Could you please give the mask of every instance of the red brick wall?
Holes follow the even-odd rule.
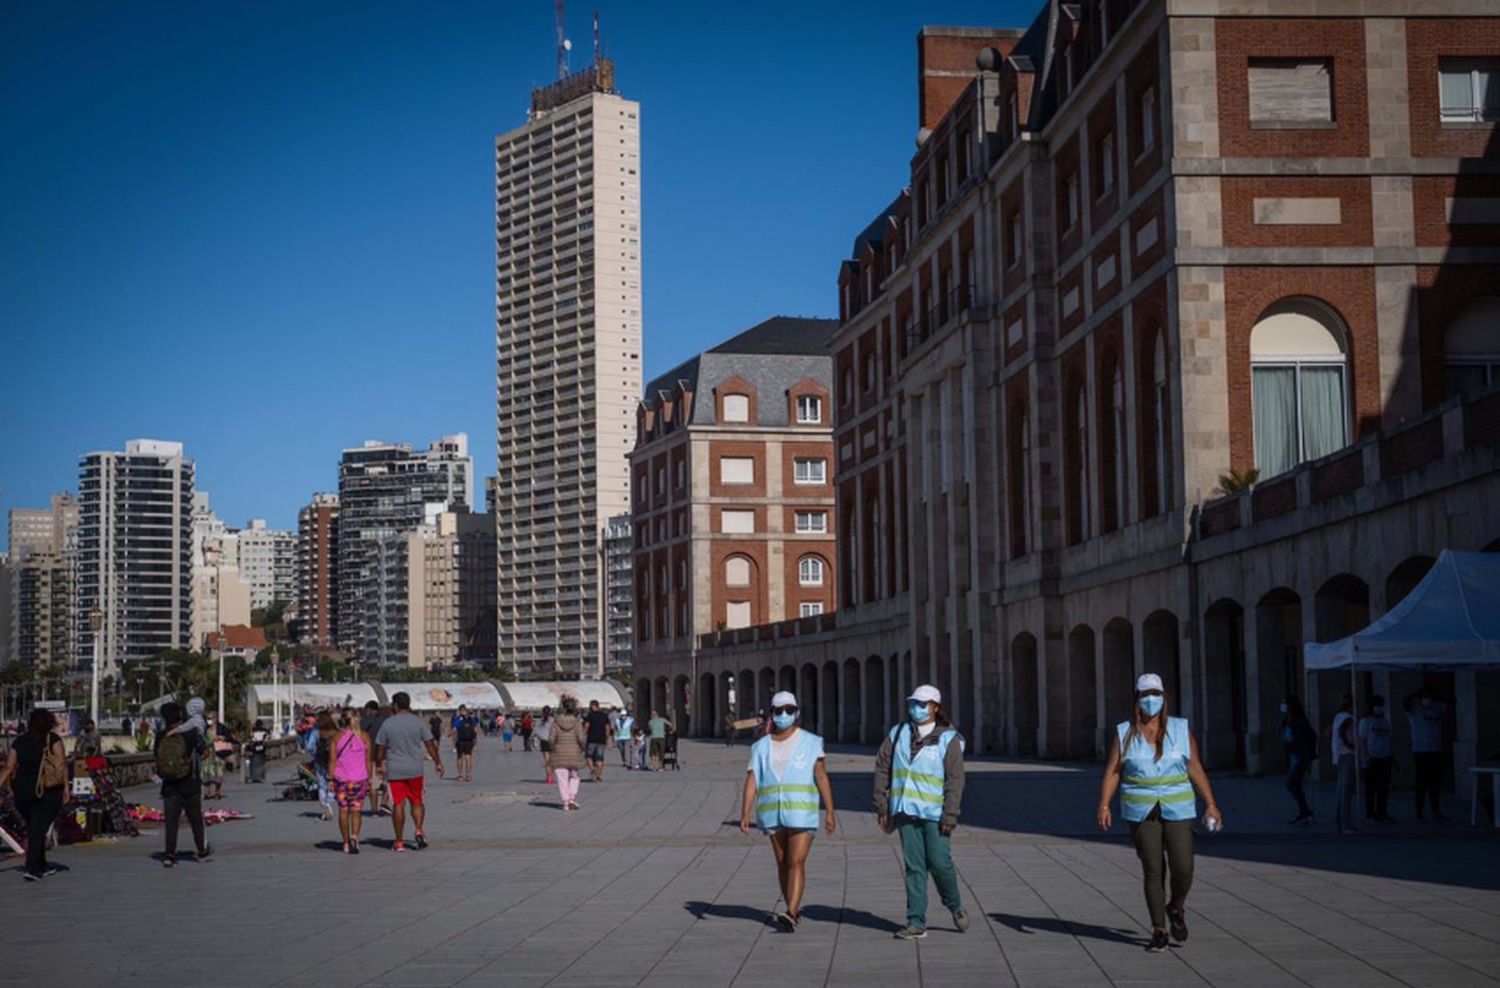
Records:
[[[1446,209],[1447,198],[1469,197],[1500,198],[1500,175],[1416,176],[1411,180],[1416,244],[1420,246],[1494,246],[1500,243],[1500,224],[1449,224]]]
[[[1379,343],[1376,327],[1374,273],[1369,267],[1226,267],[1225,302],[1231,468],[1241,472],[1254,466],[1250,360],[1250,335],[1254,325],[1273,303],[1293,296],[1318,299],[1339,314],[1349,335],[1349,378],[1352,382],[1355,438],[1380,427]]]
[[[730,600],[749,600],[751,604],[751,624],[761,624],[777,619],[769,614],[768,595],[768,581],[770,574],[767,562],[767,544],[763,542],[713,540],[709,549],[712,610],[709,627],[715,627],[727,617],[727,605]],[[725,578],[725,562],[731,556],[744,556],[752,562],[749,588],[727,586]],[[701,574],[695,581],[695,585],[701,586]]]
[[[1162,91],[1159,80],[1158,49],[1154,34],[1147,40],[1126,70],[1126,111],[1125,132],[1129,164],[1128,171],[1129,187],[1132,193],[1142,188],[1162,168],[1162,149],[1164,142],[1160,109]],[[1143,155],[1141,151],[1142,127],[1138,110],[1143,92],[1154,87],[1156,94],[1152,112],[1155,123],[1155,145],[1151,151]]]
[[[1119,143],[1114,89],[1110,88],[1088,112],[1088,130],[1090,177],[1086,207],[1089,212],[1093,229],[1098,230],[1119,207],[1122,181],[1119,165]],[[1107,194],[1103,194],[1101,155],[1105,138],[1111,138],[1113,142],[1114,185]]]
[[[1124,269],[1119,257],[1119,240],[1117,236],[1112,236],[1105,239],[1094,252],[1088,275],[1093,285],[1093,308],[1097,310],[1120,292],[1124,277]],[[1113,279],[1100,285],[1097,272],[1099,266],[1112,256],[1115,262]]]
[[[1500,17],[1476,18],[1410,19],[1406,21],[1411,143],[1413,156],[1460,157],[1500,157],[1500,141],[1494,126],[1442,124],[1440,112],[1438,76],[1440,58],[1456,56],[1495,56],[1500,53]]]
[[[768,618],[772,621],[800,617],[800,602],[822,602],[825,613],[835,610],[836,591],[835,582],[835,542],[830,540],[788,542],[785,546],[783,579],[785,590],[785,613]],[[824,564],[824,581],[822,587],[804,587],[800,585],[799,572],[799,561],[808,554],[820,558]]]
[[[1133,257],[1132,270],[1137,277],[1145,270],[1164,256],[1168,239],[1162,194],[1158,192],[1139,206],[1130,217],[1130,248]],[[1147,222],[1154,218],[1157,224],[1157,242],[1142,253],[1135,254],[1136,235]]]
[[[765,443],[756,441],[726,441],[711,441],[709,445],[710,465],[710,497],[765,497],[767,489]],[[747,485],[723,485],[721,474],[721,460],[725,457],[752,457],[755,461],[755,483]]]
[[[998,36],[960,37],[923,33],[917,37],[920,82],[919,99],[919,126],[932,129],[941,121],[977,72],[976,57],[986,47],[997,47],[1003,55],[1008,55],[1019,38]],[[968,77],[927,75],[928,70],[966,73]]]
[[[1061,263],[1077,250],[1082,241],[1083,218],[1088,207],[1087,190],[1079,186],[1079,206],[1078,219],[1071,230],[1065,234],[1067,219],[1067,179],[1071,176],[1079,177],[1079,139],[1077,135],[1057,145],[1057,151],[1053,158],[1055,234],[1057,241],[1056,262]]]
[[[1273,176],[1239,177],[1224,176],[1221,180],[1223,234],[1225,247],[1371,246],[1373,242],[1370,181],[1363,177],[1293,177]],[[1253,207],[1254,198],[1339,198],[1341,207],[1341,223],[1337,225],[1295,225],[1255,224]]]
[[[1242,19],[1218,18],[1215,23],[1220,127],[1220,153],[1225,156],[1332,157],[1366,157],[1369,152],[1367,87],[1364,23],[1360,18],[1317,18],[1276,19],[1255,17]],[[1333,127],[1326,129],[1252,129],[1249,117],[1249,60],[1259,58],[1329,57],[1333,59]]]
[[[831,442],[786,442],[781,445],[782,465],[782,488],[784,496],[790,498],[824,498],[832,496],[832,484],[834,472],[833,446]],[[800,457],[823,459],[826,464],[826,482],[820,485],[796,484],[794,480],[795,460]]]
[[[1444,367],[1444,337],[1447,327],[1473,302],[1480,298],[1500,294],[1500,265],[1474,265],[1421,266],[1416,269],[1416,300],[1418,317],[1423,408],[1434,407],[1446,399]]]

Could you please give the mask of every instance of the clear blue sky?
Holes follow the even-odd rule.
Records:
[[[397,3],[308,2],[180,3],[68,1],[0,4],[0,509],[45,504],[48,492],[75,489],[77,455],[140,436],[184,441],[218,513],[233,525],[260,516],[287,528],[313,491],[335,489],[339,449],[373,437],[423,444],[443,433],[468,432],[479,477],[494,472],[493,283],[493,135],[523,122],[530,86],[553,78],[552,4],[545,0]],[[833,315],[837,266],[855,233],[903,186],[916,128],[915,32],[924,23],[1026,25],[1038,6],[1012,2],[603,2],[597,4],[622,93],[642,103],[646,377],[770,314]],[[574,2],[567,12],[577,68],[588,57],[591,5]]]

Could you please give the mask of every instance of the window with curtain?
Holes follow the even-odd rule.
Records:
[[[799,562],[799,583],[804,586],[821,586],[824,581],[824,562],[818,557],[809,556],[802,558]]]
[[[1466,308],[1446,330],[1444,339],[1446,395],[1451,396],[1471,396],[1500,385],[1500,297],[1479,299]]]
[[[1439,63],[1440,116],[1443,122],[1483,122],[1500,120],[1500,58],[1456,59],[1443,58]]]
[[[1328,455],[1348,445],[1350,431],[1346,357],[1342,332],[1334,315],[1316,302],[1291,301],[1272,308],[1251,332],[1253,420],[1256,465],[1262,479],[1282,474],[1302,462]]]

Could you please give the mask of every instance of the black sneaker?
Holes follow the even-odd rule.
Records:
[[[1166,951],[1170,942],[1168,933],[1165,931],[1153,931],[1152,938],[1146,949],[1147,952],[1158,953]]]
[[[415,836],[414,844],[417,849],[424,849],[428,847],[428,842],[424,834],[418,832]]]
[[[1185,910],[1173,912],[1169,910],[1167,914],[1170,926],[1170,932],[1173,939],[1179,942],[1187,941],[1189,933],[1185,920]]]
[[[893,935],[894,939],[911,940],[924,938],[928,935],[925,927],[920,927],[908,924],[908,925],[897,931]]]
[[[24,881],[31,882],[38,882],[42,880],[42,875],[40,874],[29,872],[24,872],[22,876]]]
[[[163,866],[169,868],[175,867],[176,861],[175,857],[171,855],[165,855],[162,860]]]
[[[40,875],[45,878],[59,873],[62,869],[56,866],[51,866],[49,865],[44,868]]]
[[[212,846],[206,846],[203,850],[198,852],[196,856],[196,860],[201,863],[212,857],[213,851]]]
[[[773,914],[773,920],[783,933],[795,933],[797,926],[797,920],[788,913],[778,911]]]

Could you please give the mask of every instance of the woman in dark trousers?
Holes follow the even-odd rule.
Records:
[[[28,716],[25,732],[16,738],[0,772],[0,789],[9,784],[15,797],[18,809],[27,821],[26,859],[23,874],[23,880],[36,881],[58,871],[46,862],[45,845],[48,834],[63,805],[68,802],[66,752],[61,738],[54,732],[55,716],[49,711],[37,707]]]
[[[181,816],[186,813],[193,835],[198,861],[210,857],[212,850],[206,841],[202,805],[202,785],[200,775],[200,759],[206,747],[205,739],[195,727],[186,727],[183,708],[175,702],[167,702],[161,710],[165,728],[158,736],[155,748],[157,771],[160,778],[164,813],[165,852],[162,860],[165,867],[175,867],[177,841]]]
[[[28,882],[38,882],[58,870],[46,863],[46,834],[70,797],[68,793],[68,751],[52,730],[56,719],[52,712],[37,708],[26,719],[26,733],[17,737],[6,757],[5,768],[0,769],[0,789],[8,785],[15,796],[15,804],[26,819],[26,866],[20,876]]]
[[[1297,803],[1297,815],[1289,822],[1298,825],[1309,824],[1313,817],[1313,812],[1305,797],[1304,782],[1306,774],[1316,758],[1317,734],[1307,717],[1301,700],[1295,694],[1287,694],[1281,704],[1282,720],[1281,732],[1287,763],[1286,787]]]

